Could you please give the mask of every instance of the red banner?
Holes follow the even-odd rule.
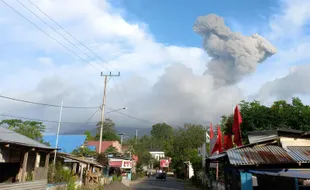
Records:
[[[169,160],[167,159],[161,159],[160,162],[160,166],[161,168],[165,168],[169,167]]]

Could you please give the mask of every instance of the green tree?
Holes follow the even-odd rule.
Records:
[[[105,151],[106,154],[114,154],[118,153],[117,149],[113,146],[111,144]]]
[[[310,130],[310,108],[308,105],[304,105],[299,98],[292,98],[291,104],[283,100],[276,101],[269,107],[263,105],[258,101],[255,100],[251,102],[241,101],[239,105],[243,121],[241,125],[242,137],[245,144],[248,143],[247,132],[249,131],[274,130],[279,128],[283,128],[301,130],[306,131]],[[231,114],[227,116],[222,116],[221,125],[223,129],[224,133],[232,134],[233,115]]]
[[[165,123],[159,123],[152,126],[151,134],[153,143],[152,143],[154,148],[158,148],[164,151],[165,151],[166,155],[169,156],[170,156],[173,148],[172,144],[173,144],[173,127]]]
[[[16,119],[10,119],[8,120],[3,120],[0,122],[0,126],[5,127],[23,135],[24,135],[39,142],[44,143],[42,134],[45,130],[46,127],[45,126],[42,122],[32,121],[24,121]]]
[[[114,128],[115,127],[115,123],[110,119],[108,118],[104,121],[103,126],[102,140],[109,141],[120,141],[120,138],[116,132]],[[97,132],[95,138],[95,140],[99,140],[100,138],[101,121],[97,123]]]
[[[81,146],[83,147],[79,147],[73,150],[72,153],[74,155],[81,157],[93,157],[97,155],[96,151],[94,151],[90,149],[87,147]]]
[[[99,153],[101,154],[97,154],[96,161],[97,159],[97,162],[104,166],[108,165],[108,159],[105,153]]]
[[[200,147],[205,140],[205,133],[206,131],[202,125],[186,124],[184,124],[184,127],[177,130],[174,135],[173,149],[172,156],[172,166],[176,171],[180,171],[183,166],[185,161],[189,161],[193,164],[194,172],[198,172],[201,168],[201,158],[198,154],[198,147]]]
[[[91,133],[89,132],[91,131],[86,131],[85,130],[84,135],[86,135],[86,141],[90,141],[95,140],[95,136],[94,138]]]

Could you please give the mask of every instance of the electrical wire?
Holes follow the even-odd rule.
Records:
[[[59,123],[59,121],[52,120],[48,120],[38,119],[26,117],[21,116],[17,116],[6,114],[0,114],[0,116],[5,117],[13,118],[18,119],[22,119],[35,121],[42,122],[55,123]],[[77,122],[73,122],[61,121],[61,123],[70,124],[77,124],[81,125],[86,123]]]
[[[79,40],[69,32],[57,22],[46,13],[34,3],[30,0],[27,1],[29,2],[38,10],[48,18],[55,24],[70,36],[74,39],[81,45],[93,54],[98,58],[104,62],[105,63],[109,65],[114,68],[118,73],[120,71],[118,70],[114,67],[114,66],[107,62],[103,59],[97,54],[89,48],[82,42]]]
[[[81,45],[94,55],[104,63],[110,66],[116,70],[117,72],[121,72],[119,70],[114,67],[116,66],[114,66],[103,59],[103,58],[93,51],[82,42],[73,35],[63,27],[46,13],[34,3],[30,0],[27,1],[32,4],[32,5],[49,19],[66,33],[74,39]],[[29,9],[29,8],[24,6],[19,0],[15,0],[17,1],[30,11],[43,22],[51,28],[57,33],[65,39],[70,43],[81,51],[82,51],[81,49],[66,38],[58,32],[52,27],[48,24],[42,19],[37,15],[30,10]],[[94,59],[84,52],[82,53],[86,54],[89,57],[94,61],[98,63],[99,66],[102,66],[98,61]],[[121,94],[117,84],[113,78],[113,81],[115,84],[120,94]],[[125,88],[123,84],[124,91],[127,98],[127,93]],[[124,105],[126,105],[123,97],[121,97],[122,101],[123,101]]]
[[[59,44],[64,48],[94,68],[97,69],[93,64],[77,54],[62,43],[55,38],[53,37],[42,29],[37,25],[25,16],[10,5],[5,1],[4,0],[0,0],[1,1],[8,7],[16,13],[22,17],[42,32],[53,40]],[[23,101],[22,99],[22,102],[46,106],[57,107],[61,107],[58,105],[48,104],[35,102],[27,101]],[[136,120],[149,122],[153,123],[153,122],[128,115],[121,112],[116,112]],[[58,25],[72,37],[76,39],[75,37],[68,32],[55,21],[40,9],[42,13],[49,17],[52,21]],[[104,60],[99,56],[88,48],[87,48],[85,44],[81,43],[86,48],[102,61],[106,63],[108,62]],[[99,108],[97,107],[87,107],[67,106],[63,106],[63,108]],[[28,8],[23,4],[17,0],[18,2],[35,15],[42,21],[46,24],[46,22],[40,18]],[[41,120],[39,121],[50,122],[59,122],[57,121]],[[17,101],[21,101],[13,98],[5,97],[7,99],[15,100]],[[0,114],[0,115],[4,116],[5,115],[9,117],[15,117],[4,114]],[[75,122],[61,122],[64,123],[69,123],[73,124]],[[30,119],[32,118],[19,117],[22,118],[26,119]],[[28,0],[30,3],[34,5],[34,3],[29,0]],[[36,5],[35,7],[39,10],[39,9]],[[0,97],[4,98],[5,96],[1,96]],[[112,64],[107,63],[112,66],[113,68]],[[78,42],[80,42],[79,39]],[[63,37],[61,34],[60,35]]]
[[[18,0],[16,0],[16,1],[31,13],[37,18],[40,20],[46,25],[50,28],[60,36],[68,42],[78,50],[82,52],[84,52],[82,53],[91,59],[95,62],[97,61],[92,57],[90,56],[82,50],[76,45],[67,38],[60,33],[53,27],[50,25],[39,16],[31,10],[24,4],[22,3]],[[101,65],[99,65],[103,68],[108,70],[109,72],[109,70]]]
[[[37,25],[25,16],[10,5],[5,1],[4,0],[0,0],[1,1],[8,7],[16,13],[22,17],[38,29],[46,35],[52,39],[59,44],[68,51],[72,53],[73,55],[77,56],[77,57],[85,62],[94,68],[97,69],[99,69],[94,66],[94,65],[83,58],[70,49],[62,43],[55,38],[53,37],[42,29]]]
[[[15,101],[31,104],[39,105],[44,106],[55,107],[60,108],[61,106],[62,105],[57,105],[53,104],[43,103],[31,101],[15,98],[2,95],[0,95],[0,98],[2,98]],[[86,107],[82,106],[62,106],[63,108],[74,109],[97,109],[99,106]]]

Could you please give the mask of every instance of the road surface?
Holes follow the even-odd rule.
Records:
[[[156,180],[154,176],[147,178],[136,184],[133,184],[129,187],[133,190],[192,190],[192,188],[185,187],[183,183],[182,182],[178,182],[175,178],[171,177],[167,177],[166,181],[162,181]]]
[[[197,188],[186,186],[181,182],[178,182],[175,178],[171,177],[167,177],[166,181],[156,181],[155,176],[151,176],[153,177],[140,179],[136,181],[132,181],[130,187],[126,187],[126,186],[119,182],[114,182],[110,185],[105,186],[104,190],[197,190]]]

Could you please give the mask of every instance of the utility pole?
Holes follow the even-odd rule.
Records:
[[[53,164],[55,167],[56,161],[56,156],[58,147],[58,143],[60,128],[61,124],[62,112],[63,105],[63,101],[62,101],[60,109],[59,119],[56,138],[56,143],[55,147],[56,149],[54,153],[54,157]]]
[[[137,128],[136,130],[136,133],[135,144],[137,144],[138,132]]]
[[[120,133],[117,135],[120,135],[121,139],[121,146],[123,142],[123,135],[124,137],[125,133]]]
[[[111,72],[108,74],[103,74],[103,72],[101,72],[101,76],[104,76],[104,88],[103,99],[101,109],[102,113],[101,111],[101,119],[100,132],[99,147],[99,151],[97,152],[101,153],[102,143],[103,127],[105,119],[105,112],[106,96],[106,88],[108,80],[108,77],[115,77],[120,76],[120,72],[119,71],[117,75],[113,75]]]

